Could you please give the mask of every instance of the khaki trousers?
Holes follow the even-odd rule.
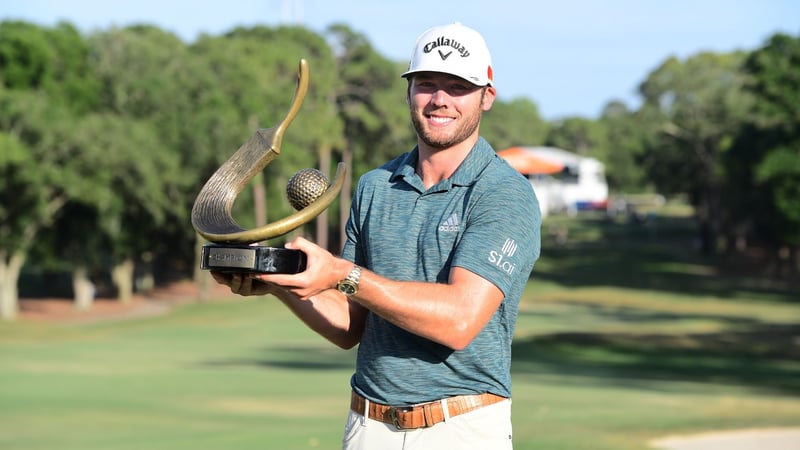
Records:
[[[409,430],[397,430],[394,425],[366,418],[362,413],[351,411],[348,416],[342,446],[343,450],[436,450],[440,449],[457,450],[512,450],[511,400],[505,400],[452,418],[446,417],[445,421],[428,428],[421,428]]]

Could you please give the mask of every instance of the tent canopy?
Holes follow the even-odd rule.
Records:
[[[498,151],[497,154],[508,162],[510,165],[521,173],[527,175],[548,174],[559,173],[566,167],[563,163],[540,157],[522,147],[513,147],[504,150]]]

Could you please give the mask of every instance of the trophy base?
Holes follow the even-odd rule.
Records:
[[[207,244],[202,247],[201,262],[201,269],[229,273],[271,273],[292,274],[304,271],[306,267],[306,255],[302,251],[275,247],[236,245]]]

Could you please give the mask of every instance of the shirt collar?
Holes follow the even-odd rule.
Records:
[[[479,137],[479,139],[470,151],[465,159],[448,180],[446,180],[448,186],[456,186],[454,185],[466,186],[474,183],[479,175],[485,168],[496,154],[494,150],[491,146],[483,137]],[[400,163],[392,174],[391,181],[396,181],[401,178],[405,178],[410,185],[416,185],[411,180],[418,178],[415,171],[419,153],[418,147],[415,146],[413,150],[405,154],[401,159]]]

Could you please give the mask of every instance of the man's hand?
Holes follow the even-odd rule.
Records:
[[[243,273],[226,273],[215,271],[211,271],[212,277],[220,284],[229,286],[232,292],[244,296],[262,296],[270,294],[275,294],[277,287],[272,284],[252,277],[254,275]]]
[[[295,274],[260,274],[256,276],[258,280],[285,288],[303,300],[308,299],[322,292],[335,288],[338,281],[345,277],[354,264],[334,256],[328,251],[306,239],[299,237],[287,243],[284,247],[302,251],[306,254],[307,260],[306,271]]]
[[[219,283],[230,287],[231,292],[245,296],[262,295],[273,295],[286,306],[310,328],[341,348],[349,349],[358,344],[363,333],[367,314],[367,310],[334,289],[339,279],[344,278],[354,265],[350,262],[334,256],[324,249],[303,238],[297,238],[285,246],[302,251],[307,255],[306,271],[296,274],[252,273],[244,274],[238,273],[234,274],[211,271],[213,278]]]

